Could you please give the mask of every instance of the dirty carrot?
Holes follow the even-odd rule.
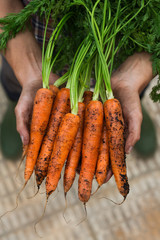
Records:
[[[46,176],[47,174],[48,166],[50,158],[53,148],[54,141],[60,124],[62,119],[66,113],[70,112],[70,90],[66,88],[62,88],[58,92],[52,109],[50,118],[45,137],[44,137],[40,152],[37,160],[35,172],[36,176],[36,180],[38,188],[39,188],[42,182]]]
[[[82,143],[83,130],[84,122],[85,104],[80,102],[78,104],[78,115],[80,119],[80,124],[75,138],[74,143],[68,156],[65,168],[64,177],[64,190],[65,194],[68,192],[72,185],[76,175],[76,171],[79,161],[81,153]]]
[[[29,143],[27,151],[26,160],[25,172],[24,173],[25,182],[27,182],[30,178],[33,172],[37,158],[42,141],[44,135],[47,127],[52,106],[53,100],[53,93],[50,89],[42,88],[37,91],[34,102],[32,117],[30,129],[30,136]]]
[[[49,85],[49,89],[53,92],[53,104],[54,102],[54,101],[59,90],[58,87],[57,87],[53,85]]]
[[[83,100],[84,98],[83,103],[86,105],[91,101],[93,96],[93,92],[91,91],[87,91],[87,89],[84,93],[83,98]]]
[[[93,92],[88,90],[86,90],[83,95],[83,103],[86,105],[91,101],[93,96]],[[77,169],[78,170],[76,170],[79,175],[81,167],[82,155],[82,150],[81,152],[78,164]]]
[[[96,169],[96,179],[98,183],[99,187],[104,183],[109,169],[109,149],[108,136],[105,121],[103,124],[103,128],[101,141],[100,146],[98,159]]]
[[[71,16],[71,14],[70,13],[65,15],[64,16],[59,22],[52,33],[48,43],[45,51],[45,42],[47,30],[47,26],[49,21],[51,10],[51,8],[50,7],[48,14],[46,22],[46,26],[45,28],[43,41],[42,56],[42,76],[43,88],[49,88],[49,80],[51,72],[53,68],[53,66],[62,49],[61,47],[54,57],[53,56],[53,52],[55,47],[55,43],[65,23]],[[52,92],[53,91],[49,90],[50,91]],[[55,87],[54,89],[56,89]],[[53,96],[53,93],[52,94]],[[46,104],[47,106],[47,103]]]
[[[97,161],[100,143],[102,131],[103,121],[103,104],[99,101],[94,101],[92,100],[86,107],[85,114],[84,131],[83,136],[82,157],[82,162],[81,167],[78,184],[78,192],[79,198],[82,202],[86,203],[89,199],[91,194],[92,186],[92,182],[94,175]]]
[[[80,121],[79,116],[76,115],[71,113],[67,113],[62,120],[61,124],[60,125],[56,136],[50,161],[46,180],[46,190],[47,200],[50,195],[56,189],[58,182],[60,178],[61,172],[66,159],[73,144],[75,137],[77,133]]]
[[[121,107],[120,102],[116,99],[110,99],[105,101],[104,106],[104,110],[109,141],[109,150],[110,156],[111,166],[115,179],[118,189],[121,194],[124,198],[124,200],[129,192],[129,187],[126,169],[125,155],[125,151],[124,146],[125,145],[124,138],[124,124]]]

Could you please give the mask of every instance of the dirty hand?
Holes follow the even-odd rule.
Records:
[[[136,53],[128,58],[113,74],[111,79],[111,83],[114,95],[120,101],[122,108],[125,124],[126,129],[127,133],[125,148],[125,153],[129,154],[135,144],[140,138],[141,127],[142,119],[142,113],[140,99],[139,95],[153,78],[152,68],[152,64],[150,60],[150,55],[147,53]],[[108,172],[105,182],[108,182],[112,175],[111,168]]]
[[[144,53],[136,53],[128,58],[113,74],[111,81],[113,92],[115,97],[118,98],[121,103],[124,117],[125,124],[127,127],[128,135],[126,139],[125,150],[127,154],[131,151],[136,142],[140,139],[141,126],[142,120],[142,115],[140,99],[139,95],[153,78],[152,68],[152,64],[150,60],[150,54],[142,52]]]
[[[29,126],[33,105],[35,94],[38,89],[42,87],[42,73],[41,50],[38,44],[33,35],[30,31],[26,31],[19,34],[13,39],[8,42],[7,49],[5,53],[5,57],[12,68],[18,81],[22,87],[22,91],[15,110],[17,126],[17,130],[21,137],[23,144],[26,145],[29,143]],[[53,83],[58,77],[57,75],[52,73],[50,77],[50,83]]]

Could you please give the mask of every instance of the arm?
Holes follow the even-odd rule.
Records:
[[[122,106],[124,117],[125,122],[128,128],[128,135],[126,141],[125,149],[126,153],[129,153],[136,142],[140,139],[140,135],[142,119],[142,113],[141,108],[140,99],[139,95],[152,79],[153,78],[152,67],[152,63],[150,60],[150,55],[147,53],[135,53],[134,55],[129,57],[113,74],[111,81],[112,86],[114,94],[120,101]]]
[[[7,48],[4,55],[14,72],[17,79],[22,87],[22,92],[16,107],[15,109],[17,124],[17,129],[22,139],[24,145],[28,144],[29,140],[29,132],[28,130],[29,120],[32,110],[34,98],[36,92],[42,85],[41,68],[42,70],[41,54],[41,50],[38,44],[35,39],[33,33],[27,30],[18,34],[15,38],[10,40],[7,45]],[[0,0],[0,17],[3,17],[9,13],[13,13],[18,12],[24,7],[20,0]],[[53,74],[52,74],[50,78],[53,83],[58,77],[57,75]]]

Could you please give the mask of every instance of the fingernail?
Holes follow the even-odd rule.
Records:
[[[128,154],[130,154],[133,148],[132,146],[131,146],[128,151]]]
[[[20,138],[21,136],[21,140],[24,145],[24,138],[21,134]]]
[[[112,174],[113,174],[111,170],[109,170],[106,177],[105,182],[106,184],[112,176]]]

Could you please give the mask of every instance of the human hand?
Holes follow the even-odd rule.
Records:
[[[140,99],[139,95],[153,78],[152,68],[152,64],[150,60],[150,55],[147,53],[135,53],[134,55],[129,57],[113,74],[111,79],[111,83],[114,95],[120,101],[122,108],[124,118],[126,134],[125,153],[129,154],[135,144],[140,138],[141,127],[142,119],[142,113]],[[105,182],[106,184],[109,180],[113,174],[111,169],[109,169]]]
[[[31,118],[33,106],[35,95],[38,89],[42,87],[42,78],[36,78],[38,79],[33,79],[29,80],[31,81],[27,86],[27,84],[23,86],[21,94],[15,109],[16,119],[17,130],[19,133],[21,137],[23,144],[26,145],[29,143],[29,129]],[[56,82],[54,81],[59,78],[58,77],[58,76],[54,74],[51,74],[50,77],[50,83]]]
[[[152,68],[152,64],[150,60],[150,55],[147,53],[135,53],[134,55],[129,57],[113,74],[111,79],[111,83],[114,95],[120,102],[122,107],[124,119],[126,127],[127,132],[125,148],[125,153],[129,154],[135,144],[140,138],[141,127],[142,119],[142,115],[140,99],[139,95],[152,79],[153,77]]]
[[[13,70],[18,81],[22,87],[22,91],[19,99],[15,109],[17,127],[17,131],[18,131],[21,137],[23,144],[26,145],[29,143],[29,128],[32,111],[34,100],[35,95],[38,89],[42,87],[42,61],[41,50],[39,46],[32,33],[28,31],[21,33],[17,35],[15,39],[13,39],[8,42],[7,49],[5,53],[5,56],[8,62],[11,66]],[[50,83],[52,84],[58,77],[57,75],[52,73],[50,76]]]

